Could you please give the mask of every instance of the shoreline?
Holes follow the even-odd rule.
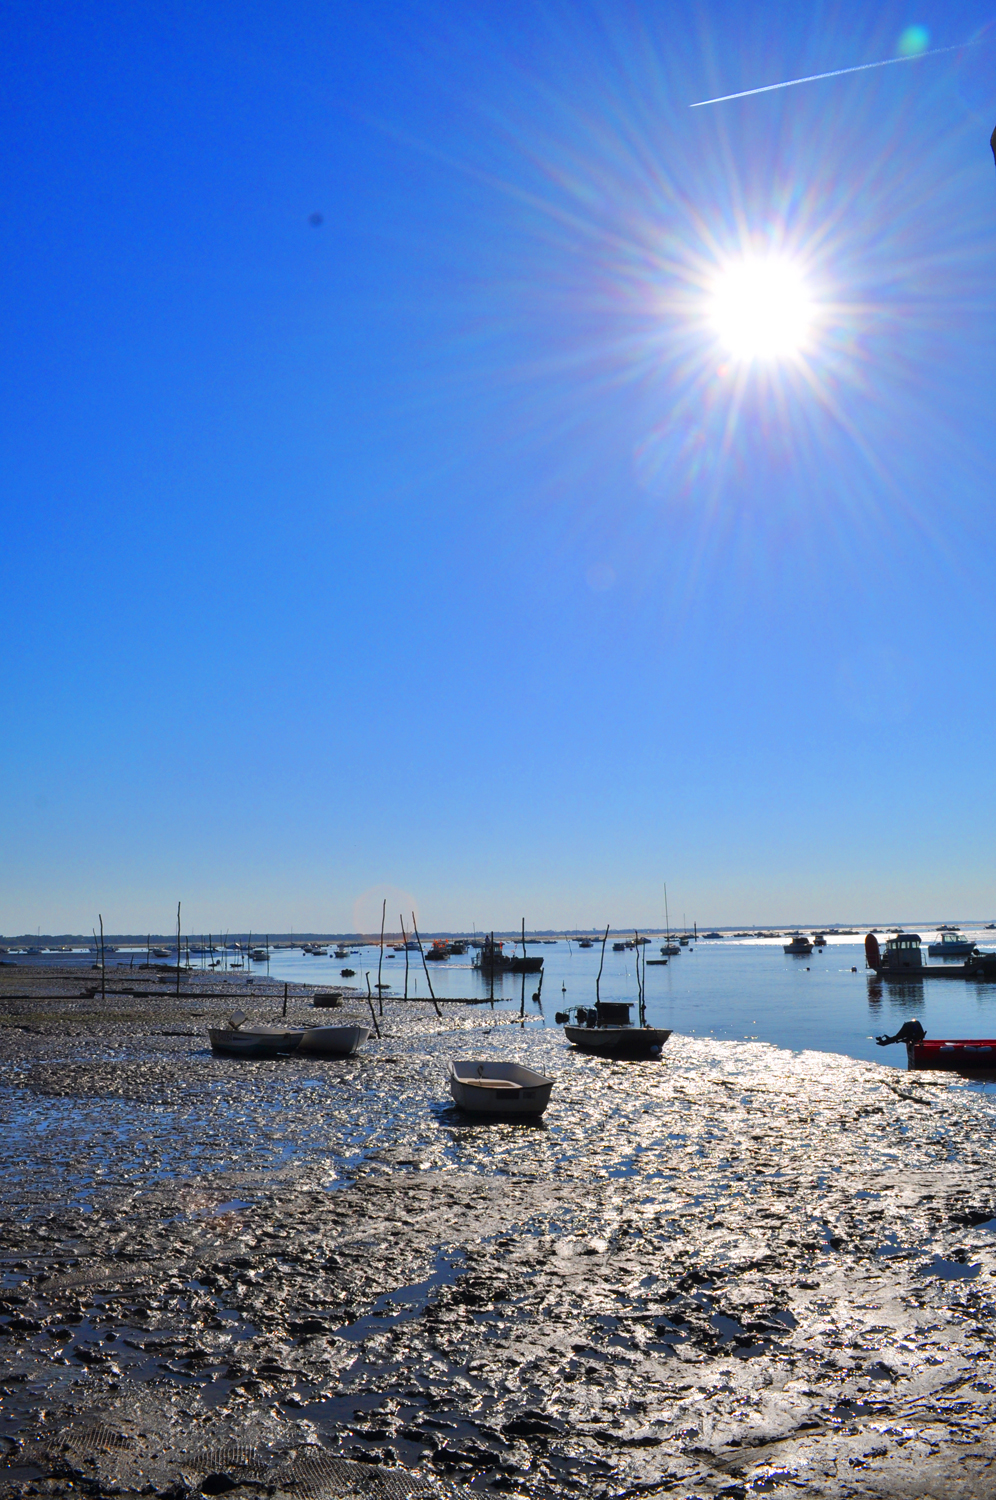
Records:
[[[674,1035],[660,1062],[626,1063],[575,1055],[558,1034],[452,1003],[441,1021],[424,1005],[384,998],[384,1038],[347,1061],[296,1057],[252,1064],[212,1056],[203,1030],[224,999],[282,1001],[283,986],[231,984],[220,999],[192,990],[135,993],[5,999],[9,970],[0,971],[3,1136],[0,1214],[0,1428],[12,1457],[0,1472],[0,1495],[91,1493],[195,1495],[211,1473],[234,1494],[343,1495],[332,1459],[370,1463],[443,1492],[453,1482],[521,1495],[740,1494],[955,1497],[984,1494],[996,1446],[989,1434],[996,1370],[991,1338],[996,1269],[993,1101],[945,1077],[922,1078],[838,1056]],[[558,1076],[550,1111],[538,1127],[471,1124],[450,1106],[442,1071],[452,1055],[514,1055]],[[310,1010],[310,986],[288,987],[296,1020]],[[366,994],[353,990],[337,1014],[367,1014]]]

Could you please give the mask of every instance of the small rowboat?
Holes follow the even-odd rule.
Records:
[[[908,1064],[911,1069],[925,1069],[967,1072],[996,1072],[996,1039],[980,1039],[924,1040],[907,1043]]]
[[[549,1102],[554,1080],[515,1062],[451,1060],[448,1065],[450,1091],[457,1105],[468,1113],[493,1115],[540,1116],[545,1110]]]
[[[352,1056],[371,1034],[371,1028],[357,1023],[308,1028],[303,1031],[299,1046],[299,1051],[315,1054],[343,1056]]]
[[[212,1049],[216,1053],[249,1058],[269,1058],[287,1054],[297,1049],[303,1035],[301,1031],[283,1027],[259,1025],[244,1028],[237,1025],[227,1028],[209,1028],[208,1033]]]

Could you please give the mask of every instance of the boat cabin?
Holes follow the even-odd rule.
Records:
[[[600,1002],[597,1006],[585,1007],[577,1007],[576,1013],[578,1026],[597,1027],[623,1027],[632,1026],[632,1002]]]
[[[923,966],[920,935],[901,932],[887,941],[884,966],[891,970],[920,970]]]

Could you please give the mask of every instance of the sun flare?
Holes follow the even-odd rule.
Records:
[[[810,339],[814,318],[813,300],[800,268],[785,256],[743,258],[729,263],[717,274],[711,288],[709,302],[709,322],[728,356],[744,360],[772,360],[793,358],[804,351]]]

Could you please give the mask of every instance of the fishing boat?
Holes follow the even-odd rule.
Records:
[[[371,1034],[371,1028],[360,1024],[347,1023],[347,1024],[305,1028],[300,1036],[299,1051],[315,1054],[343,1056],[353,1056]]]
[[[424,956],[426,961],[444,961],[448,959],[450,954],[450,948],[448,943],[441,939],[435,939],[431,946]]]
[[[919,934],[900,932],[886,941],[885,953],[881,951],[876,935],[870,932],[865,939],[866,964],[882,980],[905,980],[931,978],[980,980],[989,981],[996,980],[996,953],[981,952],[973,948],[962,964],[946,964],[924,965],[921,949],[922,940]]]
[[[484,941],[474,961],[474,967],[485,972],[507,972],[511,969],[512,959],[503,953],[503,944],[488,936]]]
[[[506,1061],[450,1060],[447,1069],[451,1094],[458,1108],[476,1115],[535,1117],[546,1111],[555,1081],[520,1064]]]
[[[813,945],[808,938],[803,935],[797,934],[789,943],[783,945],[783,952],[786,954],[806,956],[812,953],[813,949]]]
[[[976,944],[970,939],[964,937],[955,930],[941,928],[940,933],[940,941],[929,944],[927,950],[929,957],[953,958],[966,958],[976,950]]]
[[[578,947],[589,949],[593,947],[593,940],[587,938],[583,938],[578,941]]]
[[[672,1033],[670,1029],[634,1024],[632,1017],[632,1002],[605,1002],[597,1001],[593,1007],[578,1006],[556,1015],[557,1023],[564,1025],[566,1039],[580,1049],[602,1054],[647,1053],[659,1052]]]

